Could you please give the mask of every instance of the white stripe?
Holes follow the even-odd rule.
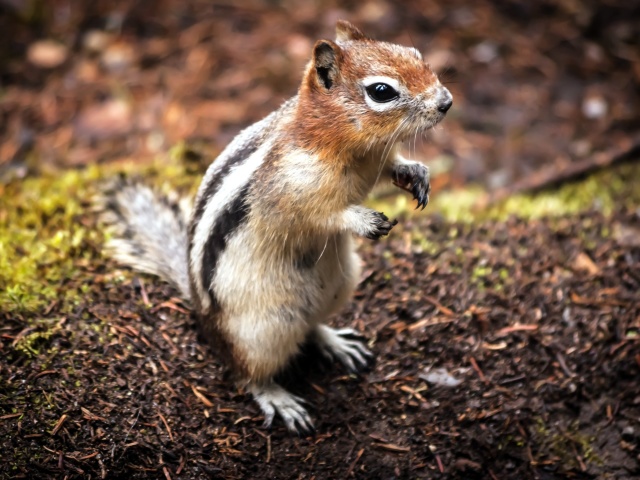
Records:
[[[275,112],[244,129],[233,139],[208,168],[202,180],[193,205],[197,205],[201,197],[206,191],[206,186],[208,186],[216,175],[229,161],[235,157],[235,153],[243,149],[252,143],[256,142],[265,128],[274,118]]]
[[[272,142],[267,142],[247,158],[244,162],[232,167],[224,179],[220,188],[208,201],[195,231],[191,253],[190,264],[191,271],[203,311],[206,312],[210,307],[210,300],[207,290],[212,286],[209,285],[205,287],[202,283],[202,274],[204,250],[207,241],[212,232],[215,221],[236,198],[248,183],[252,175],[264,162],[265,157],[271,147]],[[211,175],[207,172],[206,178],[213,179],[215,172]],[[211,170],[217,167],[215,163],[208,168]],[[205,183],[200,187],[201,191],[206,188]]]

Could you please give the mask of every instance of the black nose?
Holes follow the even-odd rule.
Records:
[[[447,99],[439,103],[438,108],[437,106],[439,112],[445,113],[449,110],[452,105],[452,100],[451,98],[447,98]]]

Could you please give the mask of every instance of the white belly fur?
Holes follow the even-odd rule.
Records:
[[[225,250],[220,257],[213,282],[215,295],[221,306],[220,328],[248,369],[250,378],[256,381],[267,380],[285,366],[314,328],[342,306],[349,299],[360,277],[360,261],[355,251],[350,234],[330,234],[327,238],[305,239],[305,243],[314,245],[313,251],[321,252],[314,264],[303,266],[296,265],[293,256],[276,249],[265,250],[264,246],[254,241],[261,237],[250,231],[249,225],[244,225],[229,239]]]

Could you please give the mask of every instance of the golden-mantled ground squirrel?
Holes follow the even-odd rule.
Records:
[[[297,95],[283,104],[280,109],[241,132],[208,168],[192,206],[126,181],[116,184],[103,198],[103,219],[117,230],[108,247],[118,261],[171,282],[192,305],[206,334],[226,349],[233,369],[263,410],[267,427],[277,411],[290,431],[309,432],[314,425],[300,399],[273,381],[276,376],[308,340],[316,343],[323,353],[342,362],[351,372],[366,367],[372,356],[355,330],[333,329],[324,322],[348,300],[359,280],[360,268],[351,235],[375,239],[387,234],[396,223],[380,213],[360,205],[379,180],[389,180],[411,193],[423,209],[429,198],[429,170],[422,164],[404,159],[399,153],[399,143],[436,125],[450,108],[453,99],[416,49],[373,40],[346,21],[338,21],[336,41],[321,40],[316,43]]]

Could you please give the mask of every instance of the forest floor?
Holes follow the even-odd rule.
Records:
[[[242,6],[161,0],[149,11],[146,2],[120,2],[55,2],[59,15],[20,11],[28,2],[0,0],[0,25],[10,41],[1,44],[0,137],[0,478],[237,478],[630,479],[640,477],[640,170],[635,152],[625,164],[617,160],[637,146],[640,60],[635,49],[638,15],[613,1],[572,10],[569,2],[533,7],[530,2],[446,2],[366,3],[340,8],[330,1],[321,15],[305,1],[292,13],[257,0]],[[290,435],[278,420],[266,431],[258,407],[228,376],[222,362],[197,333],[196,322],[175,291],[155,279],[125,270],[103,256],[104,235],[91,211],[91,197],[104,178],[123,170],[192,194],[205,166],[240,128],[266,114],[292,93],[314,39],[328,34],[337,17],[349,18],[377,37],[418,46],[436,67],[447,68],[455,101],[451,114],[424,144],[410,145],[410,152],[434,167],[432,202],[423,213],[414,213],[407,198],[382,191],[370,204],[401,219],[388,238],[359,245],[365,267],[354,298],[332,323],[360,330],[378,359],[371,371],[358,378],[306,351],[282,380],[311,403],[318,433],[306,439]],[[518,193],[538,188],[531,172],[558,173],[596,159],[617,165],[533,195]]]
[[[12,224],[37,222],[38,235],[12,246],[15,260],[35,243],[53,256],[38,257],[34,267],[27,260],[10,263],[16,275],[24,275],[23,288],[5,294],[0,329],[0,476],[11,478],[337,478],[636,478],[640,473],[640,268],[640,221],[637,192],[624,178],[639,178],[636,165],[625,165],[575,186],[576,191],[589,191],[589,184],[618,185],[622,189],[611,200],[595,198],[595,206],[576,213],[536,219],[506,214],[466,223],[441,216],[405,214],[388,239],[360,244],[365,266],[355,297],[333,323],[363,331],[378,359],[374,369],[360,379],[323,363],[311,351],[299,359],[285,381],[312,404],[318,433],[312,438],[293,438],[278,420],[270,432],[261,428],[262,416],[249,396],[236,387],[215,355],[198,336],[194,319],[170,288],[150,277],[141,278],[101,257],[102,238],[84,198],[87,180],[56,178],[52,186],[41,179],[8,185],[2,198],[18,200],[19,206],[0,201],[0,214]],[[547,201],[554,196],[521,198],[522,205]],[[34,215],[43,205],[52,210]]]

